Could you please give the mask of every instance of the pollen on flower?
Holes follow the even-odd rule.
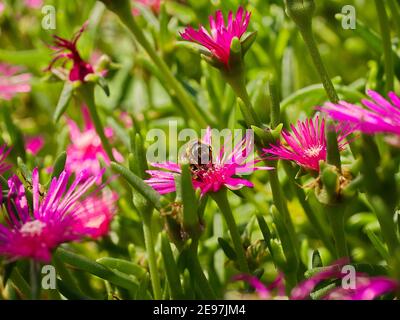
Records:
[[[38,220],[33,220],[35,221],[29,221],[27,222],[21,227],[20,232],[21,232],[23,236],[39,236],[42,232],[42,230],[46,227],[46,223],[43,222]]]
[[[309,148],[304,151],[307,156],[311,157],[315,157],[319,156],[319,155],[323,149],[323,146],[321,145],[317,145],[319,146],[313,146]]]

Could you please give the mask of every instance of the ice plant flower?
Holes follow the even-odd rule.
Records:
[[[293,300],[302,300],[309,299],[311,294],[319,284],[325,281],[331,282],[335,280],[340,279],[347,275],[347,272],[342,272],[342,267],[350,262],[346,259],[342,259],[325,268],[322,271],[305,280],[297,285],[291,292],[290,297],[286,296],[283,276],[280,273],[274,282],[267,286],[262,283],[259,279],[253,276],[242,274],[234,277],[234,281],[245,281],[253,287],[258,297],[262,299],[280,299],[284,297]],[[370,277],[364,274],[357,273],[354,282],[356,288],[345,288],[341,286],[334,287],[322,295],[319,299],[326,300],[372,300],[386,294],[395,292],[400,287],[399,283],[395,280],[384,276]]]
[[[338,121],[345,121],[353,124],[359,130],[367,134],[384,133],[392,134],[400,136],[400,99],[393,91],[388,94],[390,101],[381,96],[380,94],[372,90],[368,90],[367,93],[372,100],[363,99],[361,102],[366,108],[353,104],[351,104],[345,101],[341,101],[337,104],[331,103],[327,103],[322,107],[319,108],[319,110],[328,114],[329,116]]]
[[[32,173],[32,207],[29,201],[24,186],[17,176],[15,175],[8,180],[9,191],[5,198],[0,191],[2,207],[5,214],[5,224],[0,224],[0,254],[11,260],[29,258],[43,262],[50,262],[52,251],[61,243],[81,240],[87,237],[96,238],[107,233],[109,222],[115,211],[114,198],[100,197],[89,190],[101,177],[103,172],[97,175],[92,175],[89,179],[84,171],[78,175],[71,185],[68,184],[70,176],[66,171],[62,172],[58,178],[54,177],[45,195],[39,183],[39,171],[35,168]]]
[[[94,125],[91,119],[87,108],[83,107],[82,109],[84,121],[84,127],[82,132],[76,122],[71,119],[67,118],[67,124],[69,128],[70,138],[71,142],[66,151],[67,153],[66,170],[69,172],[73,172],[78,173],[85,169],[86,169],[87,173],[94,175],[98,174],[101,170],[101,165],[99,161],[99,157],[103,159],[106,165],[110,165],[110,160],[102,145],[100,138],[96,132]],[[122,155],[115,149],[113,149],[113,155],[117,161],[123,161]],[[111,139],[114,134],[111,128],[105,128],[105,134],[107,138]]]
[[[55,35],[53,36],[55,40],[53,46],[49,47],[55,51],[55,56],[46,70],[51,70],[53,66],[59,59],[64,59],[64,65],[66,61],[71,61],[73,64],[71,69],[69,73],[69,81],[80,81],[85,82],[85,77],[89,74],[94,73],[94,67],[89,63],[83,60],[80,55],[77,48],[77,42],[87,27],[87,23],[85,23],[77,33],[73,36],[72,40],[67,40]]]
[[[37,155],[44,145],[44,139],[42,136],[38,135],[39,136],[30,137],[26,139],[25,147],[27,152],[33,155]]]
[[[226,25],[221,10],[217,11],[215,17],[211,16],[209,18],[210,28],[211,32],[209,33],[201,24],[198,31],[189,26],[184,31],[181,35],[184,40],[194,42],[204,47],[217,59],[225,65],[228,66],[230,57],[230,51],[232,39],[236,37],[240,40],[246,31],[249,24],[251,13],[244,10],[243,7],[239,7],[234,18],[233,12],[229,12],[227,24]]]
[[[202,139],[200,144],[204,150],[197,151],[196,159],[200,155],[202,159],[195,164],[188,159],[192,169],[192,180],[194,188],[201,190],[201,194],[203,195],[209,192],[216,192],[224,187],[235,190],[244,187],[253,187],[253,183],[236,175],[248,174],[254,170],[269,170],[274,168],[266,167],[255,167],[258,160],[251,156],[254,148],[254,143],[252,135],[247,131],[246,136],[229,151],[226,144],[213,156],[214,152],[211,151],[212,145],[211,129],[207,128],[206,133]],[[181,169],[179,164],[174,162],[165,162],[163,163],[151,163],[152,166],[164,170],[148,170],[147,172],[151,177],[146,182],[158,192],[162,194],[170,193],[176,191],[175,177],[181,173]],[[199,153],[206,151],[204,162],[204,155]],[[209,156],[213,159],[208,161]]]
[[[279,142],[276,144],[271,144],[269,148],[264,149],[265,153],[272,159],[279,159],[293,161],[297,163],[300,166],[310,170],[319,171],[319,163],[321,160],[325,161],[327,156],[327,144],[325,132],[325,119],[320,120],[319,116],[317,116],[313,119],[308,119],[304,121],[298,121],[297,126],[291,125],[292,132],[284,131],[281,133],[285,143]],[[345,139],[349,134],[353,132],[353,127],[348,124],[344,123],[337,126],[336,130],[338,134],[338,144],[340,151],[344,150],[347,143]]]
[[[5,63],[0,63],[0,99],[10,100],[18,93],[23,93],[30,92],[31,88],[30,82],[31,74],[27,73],[20,73],[21,68],[17,66],[13,66]]]
[[[6,163],[5,164],[5,159],[6,159],[10,151],[11,150],[6,148],[8,147],[5,145],[1,146],[0,147],[0,175],[7,171],[12,166]]]

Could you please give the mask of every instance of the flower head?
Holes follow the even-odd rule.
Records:
[[[114,203],[116,198],[100,196],[89,192],[94,183],[100,179],[103,173],[87,178],[85,171],[78,175],[71,185],[68,184],[70,176],[66,171],[62,172],[59,177],[52,180],[47,193],[43,194],[39,181],[38,169],[34,169],[32,173],[32,207],[30,207],[24,186],[17,176],[15,175],[8,180],[9,191],[7,197],[3,198],[0,192],[1,202],[5,215],[6,225],[0,224],[0,254],[6,256],[12,260],[24,258],[31,258],[39,261],[48,262],[51,258],[51,252],[61,243],[80,240],[86,237],[96,238],[108,232],[109,223],[115,211]]]
[[[191,27],[187,27],[181,35],[183,39],[200,44],[201,45],[209,50],[213,56],[226,65],[228,65],[230,56],[230,50],[232,39],[236,37],[240,40],[243,35],[246,31],[250,20],[251,13],[244,10],[243,7],[239,7],[234,18],[232,12],[229,12],[227,25],[225,25],[224,17],[221,11],[217,11],[215,17],[211,16],[209,18],[211,33],[210,33],[201,25],[197,31]]]
[[[91,120],[87,107],[83,107],[82,109],[85,125],[82,132],[77,124],[71,119],[67,118],[67,124],[69,128],[71,144],[66,148],[67,155],[66,170],[69,172],[73,172],[78,173],[85,169],[88,174],[97,175],[101,170],[101,166],[99,161],[99,157],[103,159],[106,164],[110,165],[110,160],[102,145],[100,137],[97,134],[92,121]],[[111,128],[105,128],[105,134],[107,138],[112,138],[114,133]],[[123,157],[114,148],[113,150],[114,157],[118,161],[123,161]]]
[[[320,120],[318,116],[313,119],[308,119],[303,122],[298,120],[297,127],[291,124],[292,133],[285,131],[282,134],[285,143],[272,144],[269,148],[263,149],[267,154],[272,155],[271,159],[280,159],[294,161],[300,166],[312,170],[319,171],[319,163],[321,160],[325,161],[327,156],[327,144],[325,132],[325,119]],[[345,139],[354,129],[349,125],[344,123],[336,127],[336,131],[338,132],[338,144],[340,150],[344,150],[347,143]]]
[[[78,80],[83,82],[88,74],[94,73],[94,69],[92,65],[82,59],[77,49],[77,42],[86,28],[88,23],[85,23],[77,33],[73,36],[72,40],[67,40],[55,35],[53,36],[55,40],[53,46],[49,47],[55,51],[55,56],[47,69],[51,70],[53,66],[59,59],[64,59],[64,65],[66,61],[72,61],[73,65],[69,73],[69,80],[72,81],[78,81]]]
[[[250,157],[254,147],[252,136],[247,132],[245,137],[229,152],[228,145],[223,146],[213,157],[212,146],[211,130],[209,127],[201,142],[190,145],[190,152],[194,151],[194,158],[200,161],[192,161],[188,159],[191,167],[193,187],[200,190],[203,195],[209,192],[216,192],[224,187],[236,190],[244,186],[253,187],[252,182],[236,176],[250,173],[253,170],[268,170],[274,168],[266,167],[254,167],[258,161]],[[165,170],[148,170],[147,172],[152,177],[145,181],[161,194],[170,193],[176,191],[175,181],[175,177],[181,173],[181,169],[179,163],[169,162],[163,163],[151,163],[153,167],[159,168]]]
[[[0,99],[9,100],[13,98],[15,94],[19,93],[30,92],[31,88],[30,82],[31,74],[27,73],[20,73],[21,69],[20,67],[7,64],[3,63],[0,63]]]
[[[0,147],[0,174],[2,174],[9,169],[10,169],[11,165],[5,163],[5,159],[6,159],[10,151],[10,149],[7,150],[7,146],[5,145],[1,146]]]
[[[324,106],[319,108],[319,110],[326,113],[335,120],[348,122],[353,124],[356,129],[368,134],[383,133],[387,133],[396,135],[400,135],[400,99],[393,91],[388,94],[390,101],[387,100],[375,91],[370,90],[366,92],[372,100],[363,99],[361,102],[366,108],[343,101],[341,101],[337,104],[331,103],[326,103]]]

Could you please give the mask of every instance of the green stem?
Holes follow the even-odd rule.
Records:
[[[280,121],[280,100],[279,91],[275,79],[270,79],[269,83],[268,83],[271,100],[272,107],[271,112],[271,127],[274,128],[279,125]]]
[[[41,289],[40,284],[40,275],[39,271],[40,265],[39,263],[32,259],[30,261],[30,272],[31,292],[31,298],[32,300],[36,300],[40,299],[40,293]]]
[[[295,189],[296,194],[310,223],[326,247],[331,253],[335,253],[335,249],[332,243],[332,241],[321,224],[310,205],[306,199],[306,195],[303,189],[299,187],[294,179],[293,169],[288,162],[284,161],[283,164],[286,173]]]
[[[295,231],[293,223],[291,218],[289,212],[286,201],[282,193],[281,187],[280,187],[277,169],[273,170],[269,170],[268,172],[269,176],[269,180],[274,201],[274,203],[278,210],[283,216],[286,225],[288,229],[288,231],[291,235],[295,235]]]
[[[331,80],[328,74],[324,65],[317,46],[312,32],[311,20],[309,24],[304,24],[301,28],[299,25],[299,30],[308,49],[314,64],[319,74],[320,78],[328,97],[331,102],[336,103],[339,101],[339,98]]]
[[[239,267],[241,272],[249,273],[249,269],[244,250],[236,223],[231,209],[227,198],[227,194],[225,189],[223,189],[218,192],[212,194],[212,197],[219,207],[224,217],[228,227],[233,243],[237,256]]]
[[[385,7],[385,2],[381,0],[375,0],[376,9],[380,26],[381,35],[383,44],[384,61],[384,65],[386,76],[386,91],[388,92],[394,90],[394,66],[393,59],[392,48],[389,23],[387,13]]]
[[[339,259],[345,257],[349,257],[349,254],[345,238],[344,223],[344,216],[345,214],[343,206],[331,206],[327,205],[325,208],[331,226],[335,244],[336,252],[336,258]]]
[[[81,89],[84,100],[88,107],[91,118],[95,127],[96,132],[100,138],[102,145],[108,156],[111,161],[114,161],[114,157],[113,155],[111,146],[108,139],[105,135],[104,127],[98,114],[94,99],[94,85],[86,83]]]
[[[247,91],[245,82],[244,71],[242,71],[235,74],[229,74],[223,73],[223,77],[229,84],[232,88],[236,95],[244,104],[239,104],[243,117],[248,127],[252,125],[260,126],[261,124],[260,120],[255,112],[250,99],[249,95]]]
[[[198,240],[193,240],[190,246],[189,251],[190,256],[189,267],[189,273],[191,274],[192,280],[197,280],[193,282],[195,282],[199,287],[202,293],[206,299],[215,300],[216,296],[213,290],[210,285],[208,280],[205,276],[198,258]]]
[[[162,294],[159,275],[158,271],[155,251],[153,238],[152,221],[152,214],[143,214],[143,227],[145,242],[146,249],[148,257],[150,273],[153,291],[155,300],[159,300],[162,298]]]
[[[139,43],[147,53],[151,59],[161,72],[164,78],[166,83],[172,90],[181,104],[185,108],[187,115],[191,117],[200,127],[207,127],[210,121],[204,112],[200,112],[199,108],[195,105],[191,98],[180,83],[177,80],[167,65],[150,43],[132,16],[129,4],[124,6],[125,5],[118,6],[118,4],[113,4],[109,2],[105,1],[110,10],[114,11],[131,32]]]

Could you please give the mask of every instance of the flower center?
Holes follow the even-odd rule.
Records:
[[[321,152],[323,147],[320,145],[316,146],[313,146],[309,148],[304,151],[307,156],[310,157],[317,157],[320,153]]]
[[[37,220],[33,221],[26,222],[23,226],[22,226],[20,230],[23,235],[26,236],[36,236],[40,235],[43,229],[46,225],[44,222]]]

